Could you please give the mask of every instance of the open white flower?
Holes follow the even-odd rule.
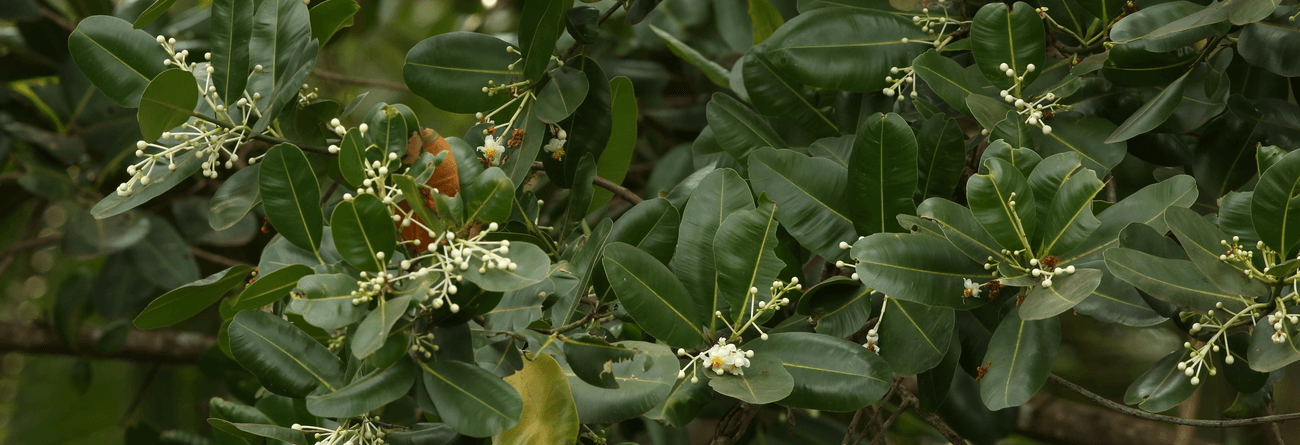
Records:
[[[969,279],[964,279],[964,289],[963,293],[964,297],[980,297],[980,284],[973,281]]]
[[[716,344],[702,354],[700,358],[707,368],[719,375],[726,373],[730,373],[734,375],[743,375],[743,368],[750,367],[750,361],[748,357],[752,356],[752,352],[748,351],[739,350],[735,344],[724,344],[720,343]]]
[[[484,157],[488,162],[489,166],[499,166],[501,162],[505,147],[501,144],[499,140],[492,135],[487,135],[484,140],[484,144],[476,149],[482,153]]]

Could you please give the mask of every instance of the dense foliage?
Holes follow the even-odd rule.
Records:
[[[56,45],[41,41],[36,26],[19,26],[26,49],[4,56],[17,62],[45,53],[49,62],[5,70],[12,94],[0,112],[0,156],[26,198],[72,210],[58,243],[66,255],[97,262],[66,275],[48,314],[53,331],[74,345],[86,320],[103,320],[107,330],[91,355],[111,355],[139,330],[208,326],[217,343],[200,358],[206,375],[221,381],[201,429],[159,433],[146,423],[130,429],[130,441],[173,443],[415,444],[432,443],[602,443],[632,439],[628,419],[683,428],[719,399],[731,409],[716,426],[715,443],[769,439],[770,426],[750,426],[761,411],[795,420],[793,409],[858,414],[827,443],[852,436],[862,411],[907,392],[896,411],[919,409],[944,437],[992,443],[1014,429],[1016,408],[1031,401],[1052,375],[1066,318],[1177,330],[1186,341],[1130,383],[1122,401],[1151,413],[1168,412],[1216,378],[1237,394],[1230,416],[1257,417],[1272,409],[1273,386],[1300,356],[1300,153],[1300,108],[1289,98],[1290,77],[1300,75],[1298,8],[1292,1],[1042,0],[1035,2],[856,0],[519,1],[509,33],[439,32],[410,46],[399,73],[409,91],[433,106],[368,101],[364,92],[341,102],[311,79],[332,38],[362,18],[356,0],[218,0],[190,9],[159,0],[80,14]],[[616,49],[626,37],[670,51],[692,90],[713,92],[693,110],[697,123],[637,137],[667,98]],[[655,142],[686,132],[694,142],[658,159],[643,198],[621,186],[636,160],[665,154]],[[23,25],[51,10],[44,2],[22,1],[6,17]],[[260,250],[248,263],[199,250],[191,244]],[[689,38],[700,26],[714,26],[709,38]],[[29,213],[15,212],[9,224],[21,227]]]

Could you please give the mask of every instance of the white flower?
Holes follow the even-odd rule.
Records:
[[[489,166],[499,166],[501,162],[502,156],[505,148],[493,135],[486,135],[484,141],[484,145],[478,147],[477,150],[482,153],[484,157],[488,162]]]
[[[547,144],[543,147],[546,152],[551,154],[552,158],[559,160],[563,158],[565,154],[564,148],[567,140],[561,137],[557,137],[549,140]]]
[[[963,294],[968,297],[976,297],[976,298],[980,296],[980,284],[973,281],[969,279],[964,279],[964,290]]]
[[[750,367],[749,353],[738,349],[735,344],[716,344],[703,353],[700,358],[707,368],[719,375],[726,373],[730,373],[733,375],[743,375],[743,368]]]

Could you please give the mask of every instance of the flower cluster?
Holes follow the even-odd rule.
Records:
[[[1062,274],[1074,274],[1076,270],[1072,264],[1065,267],[1056,267],[1058,261],[1054,256],[1049,256],[1041,260],[1032,257],[1029,262],[1034,268],[1030,270],[1030,274],[1034,277],[1043,278],[1041,282],[1042,287],[1047,288],[1051,287],[1053,283],[1052,279],[1055,275]]]
[[[744,375],[744,368],[750,367],[750,359],[755,353],[751,350],[741,350],[734,344],[728,342],[728,338],[724,336],[719,338],[717,342],[708,349],[696,355],[691,355],[684,349],[678,349],[677,355],[690,358],[690,362],[680,370],[677,377],[681,379],[686,377],[687,369],[691,370],[691,383],[698,383],[699,379],[694,374],[694,368],[698,362],[706,369],[714,372],[718,375],[728,374],[737,375]]]
[[[565,145],[567,141],[567,132],[559,127],[556,127],[552,129],[553,136],[543,148],[546,152],[551,154],[551,157],[556,160],[562,160],[565,155]]]
[[[386,438],[387,433],[378,423],[381,417],[364,415],[358,420],[347,420],[332,429],[293,423],[291,429],[308,433],[315,433],[314,438],[318,440],[313,445],[380,445],[387,444]]]
[[[1025,123],[1032,126],[1039,126],[1044,135],[1052,133],[1052,127],[1044,122],[1044,119],[1052,117],[1056,112],[1068,110],[1070,106],[1057,103],[1063,98],[1049,92],[1037,98],[1030,96],[1027,100],[1017,96],[1028,73],[1036,71],[1037,67],[1031,63],[1026,66],[1024,73],[1018,73],[1013,66],[1003,63],[997,68],[1015,81],[1013,86],[1006,90],[1001,90],[999,93],[1003,100],[1014,105],[1019,116],[1024,119]]]
[[[420,354],[427,359],[432,357],[432,353],[440,350],[439,346],[433,343],[435,336],[433,333],[428,333],[421,335],[415,335],[413,343],[409,349],[409,352],[413,354]]]
[[[954,19],[949,15],[947,5],[949,0],[936,0],[936,1],[943,16],[933,15],[929,8],[922,8],[921,12],[925,16],[912,16],[913,23],[920,27],[922,31],[928,33],[937,40],[948,32],[948,27],[953,27],[953,32],[961,27],[973,23],[969,21],[963,21]]]
[[[1267,315],[1267,321],[1272,326],[1275,331],[1271,338],[1275,344],[1280,344],[1286,341],[1289,336],[1284,322],[1288,322],[1293,325],[1300,324],[1300,315],[1294,314],[1287,314],[1286,309],[1284,305],[1279,305],[1277,312]]]
[[[428,253],[400,262],[401,269],[407,270],[425,260],[430,260],[430,265],[421,267],[409,273],[406,277],[418,278],[434,273],[438,283],[427,290],[428,299],[422,305],[427,305],[433,309],[439,309],[450,302],[450,296],[456,294],[459,290],[456,284],[464,280],[462,272],[470,269],[472,260],[480,262],[477,272],[483,274],[491,270],[514,271],[519,265],[506,256],[510,250],[509,240],[488,241],[483,238],[500,227],[494,222],[476,234],[468,238],[457,237],[454,232],[448,231],[437,237],[427,247]],[[455,303],[450,303],[451,313],[459,312],[460,306]]]

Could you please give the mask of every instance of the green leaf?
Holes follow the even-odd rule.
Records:
[[[601,339],[580,333],[569,337],[559,337],[564,355],[574,373],[586,383],[600,388],[617,389],[618,384],[613,373],[613,364],[632,358],[636,353],[624,347],[612,345]]]
[[[674,37],[670,34],[653,25],[648,25],[652,31],[667,42],[669,49],[677,56],[699,69],[713,83],[723,88],[731,88],[726,69],[706,57],[690,46]]]
[[[859,261],[856,269],[863,284],[884,294],[899,299],[927,305],[960,309],[970,309],[984,304],[988,300],[963,297],[964,282],[968,279],[982,283],[988,272],[978,263],[967,258],[948,241],[920,234],[872,234],[852,247],[852,256]]]
[[[987,261],[987,257],[1000,255],[1001,249],[997,243],[979,223],[969,209],[949,200],[942,198],[931,198],[923,202],[917,209],[917,214],[938,224],[943,234],[951,244],[974,261],[981,262]]]
[[[405,175],[394,175],[390,177],[398,186],[403,197],[412,197],[404,201],[410,206],[415,218],[411,218],[411,214],[406,215],[408,220],[415,220],[416,218],[428,228],[428,232],[436,234],[445,232],[442,219],[425,205],[425,201],[421,189],[412,177]]]
[[[357,327],[351,338],[350,346],[354,357],[358,359],[364,359],[380,349],[388,337],[393,326],[406,312],[412,299],[411,295],[406,295],[386,300],[380,297],[378,306],[368,314]]]
[[[982,95],[981,91],[987,86],[991,86],[985,78],[970,76],[956,61],[941,55],[936,51],[929,50],[914,59],[911,64],[918,76],[943,100],[958,111],[964,114],[971,115],[971,111],[967,104],[967,97]]]
[[[506,382],[515,388],[520,394],[523,404],[518,423],[513,427],[492,438],[494,444],[509,445],[566,445],[577,443],[580,429],[578,413],[570,387],[562,369],[556,361],[547,354],[539,354],[533,361],[526,361],[522,370],[506,378]]]
[[[259,163],[259,192],[262,197],[267,218],[279,233],[298,247],[315,253],[319,259],[324,217],[320,207],[320,189],[315,175],[307,158],[296,146],[287,143],[274,146],[267,152]]]
[[[442,420],[463,435],[474,437],[488,437],[514,427],[519,421],[524,407],[520,393],[498,377],[475,365],[456,361],[443,360],[419,364],[424,370],[423,383]]]
[[[753,44],[757,45],[763,42],[784,24],[784,19],[778,10],[767,0],[748,0],[750,16],[754,33]]]
[[[1222,242],[1228,241],[1230,237],[1213,224],[1190,209],[1172,208],[1165,212],[1165,221],[1180,241],[1189,258],[1200,272],[1206,276],[1218,289],[1230,294],[1249,296],[1264,296],[1269,294],[1270,290],[1264,283],[1243,275],[1244,268],[1238,265],[1226,262],[1219,259],[1226,249]]]
[[[147,281],[165,289],[173,289],[199,279],[201,275],[198,266],[187,242],[167,221],[153,214],[148,216],[150,220],[150,231],[144,240],[134,245],[126,252],[139,270],[150,272],[144,276]]]
[[[991,130],[996,128],[999,123],[1003,121],[1009,112],[1014,112],[1012,106],[1002,101],[983,95],[973,95],[965,97],[964,102],[970,113],[976,120],[982,128]]]
[[[132,28],[132,24],[116,17],[106,16],[90,16],[79,22],[76,29],[68,37],[68,51],[82,74],[107,96],[121,106],[131,108],[138,106],[142,94],[151,80],[167,68],[160,61],[169,58],[159,43],[146,32]]]
[[[666,398],[643,416],[649,419],[658,420],[679,428],[683,427],[688,424],[698,416],[706,404],[714,399],[715,393],[709,386],[708,381],[697,381],[693,383],[689,378],[677,379]],[[715,5],[724,4],[715,1]]]
[[[362,144],[357,146],[359,150],[354,154],[348,154],[350,169],[352,161],[364,158],[372,161],[379,160],[383,166],[389,153],[394,153],[404,157],[408,143],[408,134],[419,129],[408,129],[406,119],[396,107],[381,102],[375,105],[367,115],[365,120],[369,127],[369,131],[363,135]],[[372,147],[377,147],[377,151],[372,151]],[[344,166],[341,161],[340,170]],[[347,143],[345,135],[344,143]]]
[[[683,210],[673,262],[675,275],[688,291],[693,301],[704,302],[704,307],[709,314],[727,309],[727,304],[720,291],[713,246],[717,231],[723,222],[734,213],[755,208],[754,199],[747,184],[733,169],[717,169],[708,173],[693,191]],[[721,328],[717,318],[710,317],[707,325],[709,332],[716,332]]]
[[[1162,412],[1170,409],[1178,405],[1191,396],[1196,391],[1197,386],[1191,384],[1190,378],[1184,375],[1184,371],[1177,369],[1177,364],[1186,360],[1191,352],[1187,350],[1180,350],[1169,354],[1157,362],[1147,371],[1136,379],[1127,389],[1124,398],[1125,404],[1138,404],[1139,408],[1151,412]]]
[[[664,265],[645,252],[624,243],[612,243],[605,246],[603,264],[607,278],[630,316],[645,330],[672,347],[694,347],[706,339],[700,327],[704,325],[705,315],[700,313],[703,309],[703,301],[692,301],[685,288]]]
[[[1052,204],[1060,189],[1075,173],[1080,171],[1081,161],[1081,156],[1076,153],[1068,152],[1049,156],[1038,163],[1028,175],[1027,179],[1035,196],[1044,198],[1036,200],[1036,206],[1040,215],[1047,215]],[[1093,178],[1097,177],[1094,172]]]
[[[1300,240],[1300,200],[1296,200],[1300,193],[1300,154],[1290,152],[1262,174],[1255,188],[1251,205],[1252,220],[1256,231],[1263,242],[1286,258]]]
[[[1164,122],[1172,115],[1182,101],[1183,97],[1184,86],[1192,72],[1189,71],[1165,88],[1157,95],[1148,101],[1140,108],[1125,120],[1104,142],[1113,143],[1127,140],[1144,133],[1151,131]]]
[[[1072,250],[1086,240],[1091,233],[1099,227],[1100,222],[1093,213],[1093,199],[1104,188],[1104,183],[1097,179],[1095,171],[1089,170],[1082,170],[1067,179],[1060,186],[1048,207],[1036,236],[1041,242],[1040,247],[1035,252],[1040,255],[1059,255]]]
[[[1012,250],[1033,249],[1026,234],[1032,235],[1035,231],[1037,219],[1036,197],[1023,174],[1008,162],[997,158],[987,159],[983,164],[989,169],[988,173],[975,175],[970,178],[967,185],[967,198],[974,216],[990,235],[1004,248]]]
[[[1163,218],[1165,210],[1170,207],[1188,207],[1196,201],[1197,191],[1194,178],[1186,175],[1179,175],[1146,187],[1102,211],[1097,216],[1101,223],[1085,241],[1072,251],[1062,256],[1064,264],[1102,259],[1104,251],[1118,244],[1120,232],[1131,223],[1136,222],[1148,225],[1161,233],[1168,231]]]
[[[810,333],[793,332],[772,334],[767,340],[752,340],[744,346],[756,352],[749,369],[745,369],[745,377],[749,377],[764,368],[755,359],[765,356],[776,357],[792,378],[794,386],[789,395],[777,403],[787,407],[838,412],[848,412],[870,405],[884,396],[891,384],[890,366],[879,356],[858,344],[826,335]],[[779,387],[758,377],[750,380],[757,390],[769,385],[772,390]],[[712,385],[720,379],[714,378]]]
[[[615,221],[607,242],[623,242],[639,248],[666,265],[672,260],[680,231],[680,219],[678,211],[669,201],[661,197],[641,202],[634,206]]]
[[[91,213],[95,218],[102,219],[123,213],[145,203],[162,194],[181,182],[200,169],[203,160],[197,157],[197,150],[192,150],[169,160],[162,158],[158,159],[153,168],[147,175],[150,180],[148,185],[136,184],[125,197],[116,193],[111,193],[100,201],[91,209]],[[176,165],[175,170],[171,169],[171,165]]]
[[[794,379],[782,364],[781,360],[774,354],[761,355],[756,352],[754,357],[749,359],[750,365],[741,376],[728,374],[718,375],[706,370],[696,370],[707,375],[709,379],[709,385],[720,394],[735,398],[746,403],[762,405],[779,401],[792,394],[795,384]]]
[[[417,378],[416,367],[410,360],[404,358],[387,367],[376,369],[356,379],[335,391],[312,394],[306,398],[306,408],[312,414],[323,417],[341,418],[358,416],[385,406],[403,396],[409,391]]]
[[[742,320],[754,307],[759,294],[750,292],[752,287],[765,292],[784,267],[784,263],[777,255],[777,223],[774,216],[775,206],[771,201],[763,200],[756,209],[739,211],[726,218],[717,231],[713,243],[718,292],[731,309],[730,314],[732,320]]]
[[[1102,139],[1104,135],[1113,134],[1118,128],[1107,119],[1095,118],[1080,118],[1069,116],[1058,116],[1048,121],[1053,131],[1049,134],[1033,133],[1041,154],[1045,156],[1071,151],[1079,153],[1082,157],[1083,166],[1096,171],[1099,176],[1103,176],[1122,161],[1127,151],[1127,144],[1123,142],[1109,143]]]
[[[322,48],[331,38],[338,31],[353,24],[353,17],[360,9],[360,5],[354,0],[327,0],[313,6],[309,12],[313,40],[317,40]]]
[[[295,289],[300,279],[314,273],[313,269],[305,265],[295,264],[274,271],[259,277],[245,288],[234,300],[230,308],[235,311],[240,311],[256,309],[272,303],[289,294],[291,290]]]
[[[540,80],[550,62],[551,57],[555,51],[556,42],[564,30],[564,13],[572,7],[573,0],[536,0],[524,6],[519,29],[519,42],[523,57],[523,72],[524,78],[535,82]]]
[[[817,333],[840,338],[845,338],[857,332],[868,320],[871,314],[870,297],[872,290],[847,277],[837,276],[823,281],[806,290],[798,302],[797,313],[801,315],[807,315],[816,325],[814,329]]]
[[[138,212],[133,212],[102,219],[96,219],[88,212],[80,211],[73,214],[67,223],[62,244],[64,253],[73,256],[92,256],[109,254],[129,248],[143,240],[151,233],[151,219]]]
[[[1058,274],[1052,280],[1052,286],[1033,285],[1023,303],[1019,308],[1019,316],[1025,320],[1040,320],[1053,317],[1070,309],[1091,295],[1098,288],[1103,274],[1099,269],[1078,269],[1072,274]]]
[[[1252,338],[1251,332],[1238,331],[1227,335],[1225,339],[1228,346],[1218,361],[1224,371],[1225,378],[1239,393],[1248,394],[1260,391],[1268,382],[1270,374],[1252,370],[1247,357],[1250,350],[1250,345]],[[1225,361],[1229,356],[1233,357],[1231,365]]]
[[[1104,322],[1122,324],[1127,326],[1142,327],[1158,324],[1168,319],[1153,310],[1133,286],[1114,276],[1106,267],[1104,260],[1078,263],[1076,267],[1096,269],[1102,272],[1100,283],[1085,299],[1074,306],[1074,310]]]
[[[951,198],[964,168],[966,152],[964,136],[956,119],[950,119],[941,113],[933,116],[923,124],[916,136],[918,164],[919,166],[916,198],[921,199],[932,197]]]
[[[745,164],[750,154],[759,149],[766,147],[782,149],[789,147],[780,137],[760,116],[738,101],[725,93],[715,93],[707,106],[707,116],[709,124],[723,149],[740,163]]]
[[[847,207],[848,213],[860,235],[888,232],[895,232],[901,229],[893,220],[894,215],[915,213],[915,204],[912,199],[918,183],[917,163],[917,143],[911,129],[902,117],[894,113],[886,115],[876,113],[864,119],[857,130],[852,153],[848,163],[847,187],[852,205]]]
[[[304,298],[293,298],[288,308],[289,312],[301,315],[306,322],[321,329],[332,330],[339,329],[358,321],[367,315],[368,305],[353,304],[356,297],[352,292],[359,290],[357,278],[344,274],[319,274],[302,277],[296,287],[305,294]]]
[[[1272,372],[1280,369],[1300,359],[1300,330],[1297,325],[1288,321],[1283,321],[1283,327],[1287,336],[1279,343],[1274,341],[1275,330],[1273,324],[1265,317],[1257,321],[1253,330],[1247,355],[1250,369],[1261,372]],[[1293,306],[1287,308],[1287,314],[1295,314],[1300,308]]]
[[[297,327],[267,312],[255,311],[243,311],[236,315],[229,328],[230,347],[235,360],[258,379],[267,390],[288,397],[301,398],[318,389],[331,392],[343,387],[345,366],[336,356]]]
[[[664,345],[635,341],[621,341],[613,344],[634,350],[637,354],[631,359],[613,364],[613,374],[619,389],[600,388],[585,383],[569,370],[565,372],[572,390],[580,421],[587,424],[612,423],[637,417],[645,413],[667,398],[672,390],[678,370],[678,361],[670,349]]]
[[[801,83],[818,87],[857,92],[874,92],[886,87],[885,77],[891,67],[904,67],[929,45],[918,43],[903,43],[904,38],[912,40],[924,39],[926,35],[907,18],[877,10],[826,8],[800,14],[782,26],[769,39],[764,55],[779,69]]]
[[[307,440],[304,432],[284,427],[273,425],[246,423],[232,423],[225,420],[214,418],[208,418],[208,424],[221,431],[232,434],[247,440],[262,441],[266,438],[273,439],[285,443],[297,445],[307,445]]]
[[[629,78],[620,75],[610,80],[609,84],[612,95],[610,137],[597,162],[597,175],[616,184],[621,184],[625,178],[635,150],[637,135],[637,120],[638,110],[633,85]],[[605,205],[613,195],[611,191],[601,188],[595,191],[587,213],[590,213]]]
[[[578,56],[566,62],[566,66],[582,70],[586,76],[589,87],[585,98],[572,116],[559,123],[559,127],[565,131],[568,137],[563,158],[558,160],[550,156],[543,156],[543,162],[549,178],[561,187],[569,188],[574,186],[579,166],[585,156],[590,154],[595,161],[603,157],[603,151],[611,139],[612,117],[612,88],[607,76],[595,61],[585,56]],[[534,120],[526,130],[523,152],[507,160],[506,169],[516,184],[522,184],[531,173],[530,168],[544,137],[549,132],[540,120]],[[536,147],[530,145],[529,132],[539,137],[536,141]],[[518,164],[510,165],[517,158]]]
[[[1279,19],[1247,24],[1241,32],[1237,47],[1242,57],[1252,65],[1263,68],[1275,74],[1287,77],[1300,76],[1300,63],[1294,56],[1293,45],[1300,44],[1300,30],[1294,22]]]
[[[570,259],[571,270],[580,278],[571,292],[561,294],[561,300],[555,303],[551,309],[551,322],[553,326],[560,326],[572,322],[577,315],[577,309],[581,299],[591,287],[596,275],[603,269],[600,262],[602,252],[611,231],[613,223],[607,219],[596,226],[580,243],[573,246],[574,254]]]
[[[210,33],[211,57],[209,66],[213,67],[212,84],[217,88],[216,92],[220,98],[241,97],[247,84],[250,67],[249,44],[251,40],[255,9],[252,0],[213,0],[211,10]]]
[[[1085,1],[1079,2],[1083,9],[1099,19],[1103,23],[1107,23],[1123,14],[1122,8],[1124,4],[1124,0],[1097,0],[1095,1]]]
[[[1030,321],[1021,319],[1018,311],[1012,310],[1002,319],[989,342],[988,349],[984,356],[984,361],[989,362],[986,374],[980,380],[980,392],[986,406],[992,411],[1021,405],[1028,401],[1046,381],[1061,341],[1061,326],[1058,318]]]
[[[514,199],[514,185],[504,171],[496,167],[485,169],[474,181],[471,186],[467,187],[462,183],[461,197],[465,200],[465,220],[486,223],[506,220],[510,212],[510,206]]]
[[[801,244],[829,261],[842,258],[846,255],[838,243],[850,241],[857,237],[846,211],[848,206],[843,192],[847,183],[847,170],[830,160],[819,158],[812,158],[791,150],[777,150],[765,148],[754,152],[749,161],[750,176],[754,192],[767,194],[777,205],[776,218]]]
[[[150,24],[160,17],[174,4],[176,0],[155,0],[149,7],[142,12],[133,24],[133,28],[140,29]]]
[[[829,159],[847,168],[856,135],[851,134],[838,137],[828,138],[823,138],[813,142],[808,148],[808,153],[814,157]]]
[[[381,272],[392,258],[396,247],[396,230],[387,208],[376,195],[362,194],[349,201],[338,202],[331,217],[332,238],[344,260],[354,267],[369,272]]]
[[[506,103],[510,98],[508,94],[489,95],[481,91],[491,81],[499,85],[511,84],[511,79],[523,76],[523,71],[508,68],[518,57],[506,50],[513,46],[498,38],[485,34],[470,32],[452,32],[434,36],[417,43],[407,54],[403,71],[403,79],[412,92],[441,109],[456,113],[472,113],[494,109]]]
[[[815,98],[811,100],[805,96],[804,86],[782,72],[764,56],[761,46],[748,51],[743,59],[742,73],[744,86],[755,108],[764,115],[778,117],[788,120],[816,135],[823,136],[835,136],[840,134],[840,129],[821,109]]]
[[[1206,311],[1215,309],[1218,303],[1223,303],[1223,309],[1237,311],[1243,309],[1247,304],[1241,297],[1224,293],[1218,289],[1188,261],[1162,258],[1140,251],[1124,248],[1109,249],[1104,254],[1108,269],[1118,277],[1156,298],[1182,308],[1197,311]]]
[[[989,140],[1002,140],[1012,147],[1017,148],[1034,148],[1035,146],[1032,136],[1031,126],[1026,123],[1016,111],[1007,111],[1005,118],[1000,121],[990,130]]]
[[[252,269],[247,266],[234,266],[200,280],[170,291],[151,302],[135,319],[133,323],[138,329],[155,329],[172,325],[196,315],[214,303],[243,280]]]
[[[880,335],[879,354],[894,372],[900,375],[914,375],[933,368],[941,362],[949,349],[949,345],[955,338],[955,312],[951,309],[924,305],[885,296],[883,300],[882,312],[876,328]]]
[[[559,67],[548,72],[551,77],[550,82],[543,86],[539,94],[533,111],[542,122],[554,124],[568,117],[576,110],[588,93],[589,84],[586,75],[581,71],[568,67]]]
[[[1116,23],[1110,34],[1112,41],[1153,52],[1166,52],[1176,50],[1213,36],[1226,33],[1230,26],[1225,22],[1228,18],[1228,12],[1222,7],[1226,2],[1222,2],[1206,7],[1186,2],[1171,2],[1144,8]]]
[[[508,245],[508,253],[502,255],[507,257],[516,265],[515,269],[486,268],[480,257],[472,257],[468,260],[470,268],[462,272],[465,278],[487,291],[496,292],[511,291],[524,288],[539,282],[547,277],[550,266],[549,258],[538,246],[525,242],[515,242]],[[482,273],[479,268],[484,268]]]
[[[231,228],[246,216],[254,208],[261,203],[259,177],[260,165],[255,164],[241,169],[226,179],[214,194],[209,204],[209,224],[212,229],[219,231]]]
[[[972,52],[981,71],[987,79],[995,85],[1006,89],[1013,81],[1000,66],[1006,63],[1015,75],[1025,77],[1020,85],[1030,85],[1045,66],[1045,45],[1043,23],[1032,5],[1022,2],[1017,2],[1011,6],[998,2],[985,4],[976,14],[971,25]],[[1037,68],[1033,71],[1027,69],[1031,64]]]
[[[264,68],[249,77],[247,88],[249,94],[260,93],[261,99],[256,102],[264,117],[255,128],[265,128],[269,123],[269,115],[274,116],[281,108],[275,104],[287,104],[288,95],[296,96],[302,85],[301,80],[290,85],[285,82],[294,76],[301,65],[297,59],[306,44],[310,43],[312,33],[310,15],[307,6],[299,0],[264,0],[258,7],[255,13],[249,49],[249,64],[255,67],[259,65]],[[282,84],[291,91],[280,91]],[[231,76],[242,75],[232,72]]]

